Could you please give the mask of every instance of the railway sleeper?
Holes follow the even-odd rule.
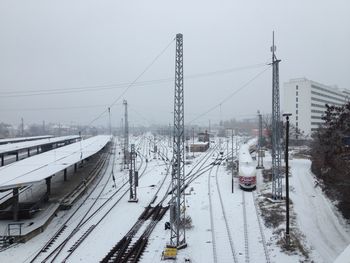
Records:
[[[67,227],[67,225],[63,225],[54,235],[42,249],[41,252],[46,252],[52,245],[61,234]]]
[[[124,236],[110,251],[100,262],[102,263],[106,263],[110,262],[111,259],[114,258],[116,259],[120,253],[121,251],[125,251],[129,245],[131,241],[131,238]]]
[[[95,227],[97,225],[91,225],[83,234],[71,247],[71,248],[67,251],[71,253],[72,252],[79,246],[82,242],[92,231]]]

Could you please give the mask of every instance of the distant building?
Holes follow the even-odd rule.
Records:
[[[206,133],[198,133],[198,141],[201,142],[209,142],[209,135],[207,131],[204,132]]]
[[[292,79],[288,82],[284,83],[284,112],[293,113],[289,121],[308,138],[324,121],[320,118],[324,115],[326,108],[326,104],[338,106],[345,104],[349,100],[350,94],[350,90],[343,90],[339,89],[335,86],[329,86],[312,81],[305,78],[300,78],[296,79]]]
[[[204,152],[208,150],[209,146],[209,142],[196,142],[198,143],[190,144],[190,152]]]

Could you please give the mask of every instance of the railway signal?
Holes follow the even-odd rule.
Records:
[[[136,189],[138,185],[138,171],[136,171],[136,160],[137,154],[135,150],[135,144],[131,144],[130,160],[129,179],[129,183],[130,187],[129,191],[130,195],[129,202],[138,202],[137,194],[137,190]]]

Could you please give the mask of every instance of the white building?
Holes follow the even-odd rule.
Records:
[[[339,106],[345,104],[350,97],[350,90],[341,90],[334,86],[328,86],[303,78],[299,78],[297,79],[292,79],[288,82],[284,83],[284,96],[283,103],[284,112],[293,113],[289,120],[292,124],[307,136],[310,136],[318,127],[323,121],[321,118],[326,109],[325,104]]]

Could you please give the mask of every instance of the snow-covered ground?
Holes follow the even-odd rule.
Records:
[[[310,160],[302,159],[295,159],[290,161],[292,175],[290,178],[291,192],[290,196],[294,204],[294,208],[297,215],[297,220],[299,228],[305,235],[308,242],[313,249],[314,255],[316,262],[333,262],[336,258],[350,242],[350,231],[349,227],[342,218],[328,198],[324,196],[321,189],[315,186],[315,181],[312,173],[310,170],[311,164]]]
[[[194,262],[297,262],[304,259],[296,254],[292,255],[285,254],[275,243],[273,236],[273,229],[266,228],[254,200],[260,193],[259,188],[263,186],[260,172],[258,172],[257,189],[255,193],[242,191],[238,186],[238,177],[234,182],[234,193],[231,192],[231,172],[226,170],[225,160],[219,165],[214,165],[190,184],[186,191],[186,214],[191,215],[193,227],[186,232],[187,247],[179,251],[176,262],[184,262],[186,258]],[[129,194],[122,195],[128,188],[127,184],[120,193],[93,218],[90,224],[85,225],[82,230],[86,230],[90,225],[97,222],[112,206],[113,208],[101,222],[75,251],[66,262],[99,262],[109,251],[133,226],[144,209],[151,201],[164,179],[164,183],[158,194],[158,198],[164,195],[170,182],[165,163],[160,157],[151,152],[153,149],[152,138],[141,137],[132,138],[130,142],[136,144],[143,161],[140,171],[145,171],[140,180],[138,190],[139,203],[128,203]],[[311,259],[315,262],[332,262],[350,242],[350,236],[345,223],[335,210],[333,205],[314,184],[313,176],[310,171],[310,161],[301,159],[290,160],[292,176],[290,177],[291,197],[296,214],[298,227],[304,233],[307,244],[312,248]],[[34,252],[39,250],[73,211],[59,212],[46,231],[24,244],[20,244],[0,253],[0,262],[29,262]],[[142,256],[141,262],[161,262],[161,255],[164,248],[170,239],[170,231],[164,229],[164,225],[169,219],[169,211],[157,225],[150,237],[148,246]],[[213,156],[204,161],[207,153],[196,153],[194,158],[185,168],[188,173],[197,163],[202,162],[209,166],[218,157],[220,149],[214,149],[212,144],[210,151]],[[128,175],[126,170],[121,171],[122,154],[118,145],[114,170],[117,188],[127,181]],[[157,138],[158,149],[163,155],[171,159],[171,152],[167,141]],[[109,181],[108,186],[98,202],[101,203],[115,192],[116,188],[112,187],[113,183]],[[66,246],[66,251],[80,235],[79,235]],[[94,200],[92,196],[84,206],[88,206]],[[83,210],[77,214],[77,220],[84,214]],[[66,237],[70,231],[63,231],[62,238]],[[106,176],[110,175],[111,167],[106,170]],[[269,165],[268,153],[264,165]],[[107,179],[103,179],[100,183],[105,183]],[[55,262],[61,262],[60,256]],[[220,151],[225,151],[223,146]],[[146,157],[148,161],[146,166]]]

